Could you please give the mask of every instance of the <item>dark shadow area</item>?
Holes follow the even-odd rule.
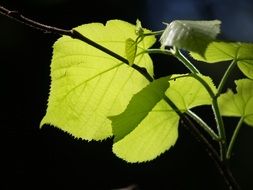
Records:
[[[179,139],[174,147],[151,162],[139,164],[129,164],[115,156],[111,150],[112,138],[101,142],[88,142],[79,140],[55,128],[47,126],[40,129],[39,124],[45,113],[50,84],[50,64],[52,53],[52,45],[60,37],[53,34],[47,34],[30,28],[0,15],[0,58],[1,72],[0,76],[1,86],[0,98],[1,108],[0,116],[1,138],[1,177],[0,189],[4,190],[15,189],[75,189],[108,190],[126,187],[135,184],[139,190],[187,190],[191,189],[198,190],[226,190],[223,180],[214,164],[202,147],[185,129],[179,127]],[[219,37],[232,40],[252,41],[253,25],[252,1],[214,1],[209,0],[201,1],[189,1],[141,0],[115,1],[117,0],[99,1],[41,0],[35,1],[31,0],[19,1],[4,0],[1,4],[13,10],[18,10],[24,14],[42,23],[68,29],[90,22],[105,22],[111,19],[121,19],[134,24],[137,18],[142,21],[144,27],[152,29],[162,29],[162,21],[170,21],[174,19],[222,19],[224,33]],[[244,190],[251,190],[253,186],[253,155],[252,142],[253,129],[245,125],[240,132],[231,164],[235,175]],[[188,72],[178,61],[171,57],[152,55],[154,61],[156,78],[174,73],[183,73]],[[202,63],[195,64],[202,69],[204,74],[212,76],[216,82],[229,64],[210,65]],[[204,107],[197,111],[208,123],[210,119],[210,110]],[[228,134],[230,135],[237,120],[226,118]],[[243,77],[241,73],[238,71],[233,74],[233,79]],[[233,85],[232,81],[228,85]]]

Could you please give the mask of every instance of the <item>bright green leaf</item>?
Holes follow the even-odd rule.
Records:
[[[199,61],[201,61],[209,63],[216,63],[218,62],[231,60],[235,58],[239,47],[239,44],[231,42],[213,41],[215,42],[210,43],[207,48],[203,56],[198,54],[199,53],[191,52],[190,51],[190,55],[195,59]]]
[[[248,125],[253,126],[253,81],[249,79],[243,79],[235,81],[237,87],[236,88],[237,93],[234,94],[231,90],[229,90],[218,98],[219,107],[223,116],[225,116],[244,117],[244,120]]]
[[[253,44],[243,43],[241,43],[237,58],[238,61],[236,62],[239,64],[237,64],[239,68],[244,74],[246,76],[249,78],[253,79],[253,48]]]
[[[135,56],[136,58],[137,46],[137,42],[130,38],[129,37],[126,41],[125,47],[126,57],[128,61],[130,66],[132,66],[134,64]]]
[[[175,47],[184,49],[190,51],[196,52],[202,55],[203,55],[208,44],[215,39],[217,35],[220,31],[220,26],[221,22],[219,20],[207,21],[194,21],[180,20],[176,20],[167,25],[166,23],[167,26],[165,30],[160,39],[162,47],[169,46],[175,46]]]
[[[113,152],[119,157],[129,162],[141,162],[151,160],[155,158],[167,150],[174,145],[178,137],[178,127],[179,117],[176,113],[162,98],[166,87],[170,87],[166,90],[166,94],[179,108],[183,112],[195,106],[211,104],[211,98],[203,86],[194,78],[187,76],[169,81],[170,85],[166,82],[167,78],[163,78],[155,81],[138,93],[134,95],[127,108],[123,113],[117,116],[111,117],[113,127],[113,131],[115,135],[116,141],[113,146]],[[211,87],[215,92],[215,88],[210,78],[202,76],[203,78]],[[172,75],[171,79],[182,76],[184,75]]]
[[[166,91],[166,95],[174,102],[179,109],[183,112],[194,107],[202,105],[207,105],[211,104],[212,100],[209,94],[199,81],[194,78],[190,76],[187,77],[175,79],[177,80],[173,82],[170,82],[170,86],[168,90]],[[216,88],[213,83],[210,77],[205,76],[201,76],[204,81],[210,86],[214,93],[216,90]],[[173,77],[179,75],[173,75]]]
[[[124,112],[116,116],[109,117],[109,118],[112,122],[113,131],[114,137],[114,141],[116,142],[121,139],[137,127],[140,122],[148,115],[149,111],[153,109],[153,108],[164,96],[165,91],[166,91],[169,86],[169,82],[168,81],[170,77],[164,77],[154,81],[144,88],[139,92],[133,96],[126,109]]]
[[[233,60],[237,60],[237,62],[238,66],[243,73],[248,77],[252,79],[253,79],[253,44],[245,43],[241,43],[225,42],[217,41],[209,44],[203,56],[193,52],[190,53],[193,58],[197,60],[209,63],[215,63],[225,61]]]
[[[120,114],[126,107],[132,96],[146,86],[149,82],[139,73],[132,68],[107,54],[79,40],[73,39],[63,35],[54,45],[54,49],[51,67],[51,86],[46,115],[41,122],[41,125],[46,124],[50,124],[70,133],[76,137],[88,140],[99,140],[104,139],[112,135],[111,121],[106,116]],[[75,29],[85,36],[120,55],[125,57],[125,43],[128,38],[136,39],[135,26],[126,22],[118,20],[110,20],[105,25],[98,23],[93,23],[80,26]],[[153,75],[153,69],[152,62],[149,56],[143,54],[135,58],[135,63],[142,67],[146,68],[150,75]],[[137,51],[138,52],[149,47],[155,42],[155,38],[151,36],[146,38],[138,44]]]
[[[173,111],[169,107],[166,103],[162,100],[150,111],[145,119],[140,123],[138,125],[132,132],[127,135],[122,139],[113,144],[113,152],[119,157],[131,163],[148,161],[155,158],[167,150],[174,145],[178,137],[178,128],[179,116]]]
[[[136,21],[136,33],[138,36],[142,36],[144,33],[144,28],[143,30],[141,22],[138,18]]]

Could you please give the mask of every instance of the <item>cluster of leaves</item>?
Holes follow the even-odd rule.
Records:
[[[215,41],[216,36],[219,32],[220,21],[175,21],[167,25],[161,37],[161,49],[155,50],[177,58],[182,61],[182,58],[187,61],[186,66],[196,68],[180,53],[179,49],[183,49],[189,52],[193,59],[208,63],[216,63],[231,60],[233,65],[237,64],[239,69],[244,73],[247,78],[235,81],[237,88],[236,94],[229,90],[225,94],[220,94],[228,73],[217,89],[213,83],[211,78],[200,73],[190,69],[191,73],[173,75],[150,81],[130,66],[135,64],[146,69],[149,75],[153,77],[153,64],[148,52],[152,51],[151,46],[156,42],[155,33],[143,28],[138,20],[137,26],[119,20],[110,20],[105,25],[98,23],[85,24],[74,29],[80,33],[128,60],[128,65],[105,53],[79,40],[66,36],[61,37],[54,45],[54,49],[51,67],[51,87],[46,116],[41,120],[41,125],[48,124],[55,126],[71,134],[75,137],[87,140],[101,140],[114,136],[113,152],[119,157],[129,162],[140,162],[152,160],[175,144],[178,137],[179,116],[178,111],[182,113],[192,113],[190,109],[197,106],[206,105],[212,105],[214,101],[218,100],[219,110],[222,116],[230,116],[239,117],[248,125],[253,126],[253,80],[253,44]],[[222,138],[221,134],[217,134],[217,139]],[[169,104],[166,100],[170,100],[174,104]],[[199,120],[203,124],[201,119],[194,117]]]

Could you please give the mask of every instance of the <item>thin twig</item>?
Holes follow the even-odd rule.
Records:
[[[24,16],[17,11],[11,11],[7,9],[0,5],[0,13],[17,21],[24,24],[29,26],[29,27],[37,29],[47,33],[52,33],[60,35],[64,35],[69,36],[75,39],[78,39],[102,51],[123,62],[124,63],[129,65],[128,60],[121,56],[102,46],[91,40],[75,30],[67,30],[42,24],[38,22],[28,18]],[[204,145],[205,149],[210,157],[213,159],[225,181],[230,190],[239,190],[240,188],[233,176],[231,172],[229,167],[221,161],[217,152],[214,148],[209,142],[195,126],[192,122],[186,115],[182,114],[173,102],[167,97],[165,97],[166,102],[174,109],[181,118],[181,122],[184,127],[189,130],[202,145]],[[146,69],[139,66],[133,63],[132,67],[144,76],[147,80],[151,82],[155,79],[148,73]],[[189,129],[189,125],[191,126]]]
[[[128,60],[121,56],[122,55],[117,54],[109,49],[104,47],[79,33],[79,32],[73,29],[71,30],[67,30],[47,25],[43,24],[40,23],[24,16],[17,11],[11,11],[7,9],[2,6],[0,6],[0,13],[23,24],[28,25],[28,26],[42,31],[48,33],[52,33],[60,35],[65,35],[71,37],[71,38],[80,40],[96,48],[113,57],[119,60],[128,65],[130,65],[129,64]],[[148,73],[146,69],[135,64],[133,64],[132,67],[144,76],[147,80],[151,82],[153,81],[153,77]]]

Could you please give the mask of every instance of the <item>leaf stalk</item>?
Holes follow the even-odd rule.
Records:
[[[174,47],[172,51],[172,54],[180,61],[191,71],[193,75],[191,76],[193,77],[201,83],[207,91],[212,99],[212,108],[215,118],[217,128],[219,136],[220,142],[219,140],[220,151],[220,155],[221,161],[225,161],[226,159],[226,150],[227,152],[226,137],[225,130],[223,122],[218,105],[217,99],[217,95],[214,93],[210,87],[198,74],[200,74],[200,73],[196,67],[182,54],[178,48]]]
[[[232,150],[234,146],[236,139],[240,130],[244,120],[244,117],[241,117],[238,123],[237,124],[237,125],[234,131],[229,144],[227,152],[226,157],[228,160],[231,158]]]
[[[173,49],[170,50],[173,55],[180,61],[186,66],[184,67],[187,67],[191,72],[192,73],[196,74],[200,74],[200,72],[186,57],[182,54],[178,48],[174,46]]]
[[[207,123],[200,118],[200,117],[190,110],[188,110],[187,109],[186,114],[189,116],[199,124],[199,126],[200,126],[211,136],[213,140],[218,141],[220,141],[220,137],[213,131]]]
[[[218,89],[216,95],[216,97],[219,97],[223,89],[225,84],[227,81],[230,74],[231,74],[237,63],[237,60],[234,59],[229,66],[225,72],[225,73],[222,78],[219,84]]]

